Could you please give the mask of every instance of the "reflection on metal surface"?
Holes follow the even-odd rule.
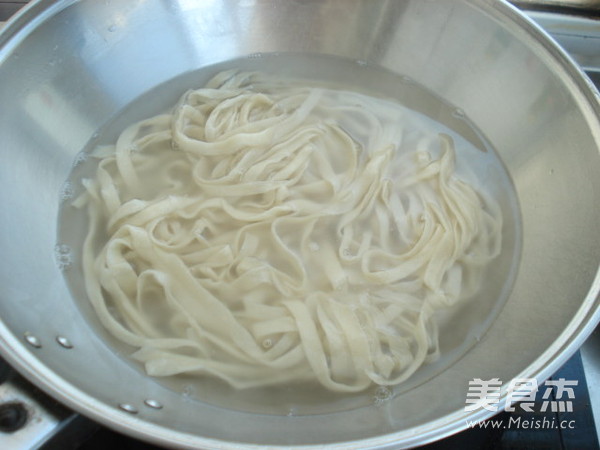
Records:
[[[13,15],[30,0],[0,0],[0,21],[4,21]],[[1,29],[1,23],[0,26]]]
[[[69,123],[77,141],[84,143],[96,128],[90,122],[85,120],[85,114],[81,111],[77,110],[71,99],[68,98],[69,92],[61,92],[50,84],[40,86],[26,95],[24,103],[24,107],[28,120],[40,127],[40,132],[43,132],[47,139],[51,139],[57,148],[63,148],[69,145],[74,136],[65,134],[62,130],[62,124]],[[56,63],[52,64],[49,62],[49,69],[53,67]]]
[[[524,8],[543,8],[557,10],[568,8],[569,9],[593,12],[600,12],[600,0],[511,0],[511,3]]]
[[[594,19],[549,12],[528,12],[527,15],[540,25],[551,37],[555,39],[560,46],[585,70],[589,72],[600,72],[600,23],[598,19]]]
[[[597,88],[600,88],[600,21],[592,19],[549,12],[528,12],[527,15],[542,27],[585,71]],[[583,368],[588,384],[588,391],[597,433],[600,440],[600,326],[590,336],[581,349],[581,355]],[[592,2],[576,2],[589,4],[593,3],[599,5],[600,1]]]
[[[583,367],[588,384],[588,392],[590,399],[591,408],[593,412],[596,430],[600,441],[600,326],[591,335],[581,349],[581,354]]]

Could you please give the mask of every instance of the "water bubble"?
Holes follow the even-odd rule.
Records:
[[[247,55],[247,58],[254,59],[263,57],[262,56],[262,55],[259,51],[258,53],[254,53]]]
[[[112,25],[108,27],[108,31],[111,32],[117,31],[115,30],[117,29],[116,25]]]
[[[263,340],[262,345],[265,349],[271,348],[273,344],[272,340],[267,338],[268,339]]]
[[[452,113],[453,116],[460,119],[465,118],[466,116],[465,111],[460,108],[456,108]]]
[[[66,181],[62,186],[60,192],[60,201],[65,201],[72,198],[74,195],[74,191],[72,183],[70,181]]]
[[[362,67],[366,66],[368,65],[367,61],[363,60],[356,60],[356,64]]]
[[[342,252],[343,256],[346,258],[352,258],[352,253],[349,248],[345,248]]]
[[[308,245],[309,249],[314,252],[319,251],[320,249],[320,247],[318,243],[316,242],[310,242]]]
[[[64,271],[66,270],[71,266],[72,262],[70,255],[59,255],[56,260],[59,270]]]
[[[70,247],[68,245],[64,244],[57,244],[55,247],[55,251],[60,254],[69,254],[71,251]]]
[[[58,268],[62,271],[67,270],[71,266],[72,262],[72,258],[71,249],[69,246],[62,244],[57,244],[55,247],[55,258]]]
[[[185,385],[187,386],[184,386],[182,393],[184,397],[185,398],[189,398],[194,394],[194,390],[193,386],[189,385]]]
[[[392,391],[388,388],[384,386],[379,386],[375,391],[374,396],[374,400],[376,405],[379,405],[389,400],[392,396]]]
[[[400,80],[403,84],[412,84],[413,82],[413,81],[410,77],[406,76],[402,76],[401,75]]]
[[[73,164],[73,168],[77,167],[78,166],[87,160],[88,156],[88,155],[86,152],[82,151],[78,153],[77,154],[74,159]]]

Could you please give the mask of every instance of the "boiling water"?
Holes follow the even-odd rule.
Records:
[[[373,387],[368,391],[357,394],[337,394],[315,385],[297,385],[250,389],[241,391],[235,390],[216,379],[175,376],[155,381],[181,393],[184,401],[202,401],[239,410],[286,415],[296,415],[332,412],[369,405],[378,405],[424,382],[450,366],[469,350],[487,330],[508,296],[516,271],[520,246],[520,224],[517,199],[510,179],[498,155],[461,109],[454,107],[410,79],[364,63],[335,58],[297,55],[252,55],[252,57],[231,61],[185,74],[153,89],[137,99],[95,133],[86,147],[74,159],[72,172],[60,191],[61,204],[56,259],[80,308],[92,326],[128,364],[137,365],[126,356],[134,351],[109,335],[99,323],[86,297],[81,266],[81,247],[87,232],[86,213],[71,206],[71,201],[82,192],[81,179],[94,176],[97,160],[86,155],[98,145],[114,143],[121,132],[130,124],[168,110],[187,89],[202,87],[215,73],[233,68],[245,71],[258,70],[282,76],[305,79],[307,83],[359,92],[396,102],[409,109],[436,134],[447,133],[456,143],[456,174],[479,190],[485,191],[497,201],[503,211],[502,254],[493,261],[484,277],[484,283],[477,298],[440,316],[440,332],[441,356],[438,361],[420,368],[407,382],[394,388]]]

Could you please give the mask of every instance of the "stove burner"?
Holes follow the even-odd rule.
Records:
[[[28,418],[27,410],[23,404],[19,402],[8,402],[0,405],[0,431],[5,433],[17,431],[24,426]]]

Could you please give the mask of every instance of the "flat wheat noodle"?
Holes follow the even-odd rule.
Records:
[[[138,348],[133,355],[153,377],[185,373],[215,376],[239,388],[314,380],[332,391],[355,392],[374,384],[393,385],[406,381],[422,364],[435,360],[439,353],[435,311],[451,307],[478,290],[483,267],[499,253],[502,221],[498,205],[455,176],[453,140],[443,134],[428,146],[442,148],[436,158],[426,149],[403,149],[403,122],[391,125],[382,120],[380,100],[355,93],[283,83],[263,74],[226,72],[216,76],[206,87],[185,94],[172,112],[139,122],[124,130],[114,146],[100,147],[93,154],[99,161],[95,178],[83,181],[87,192],[73,204],[88,209],[90,227],[82,253],[87,294],[104,326],[119,340]]]

